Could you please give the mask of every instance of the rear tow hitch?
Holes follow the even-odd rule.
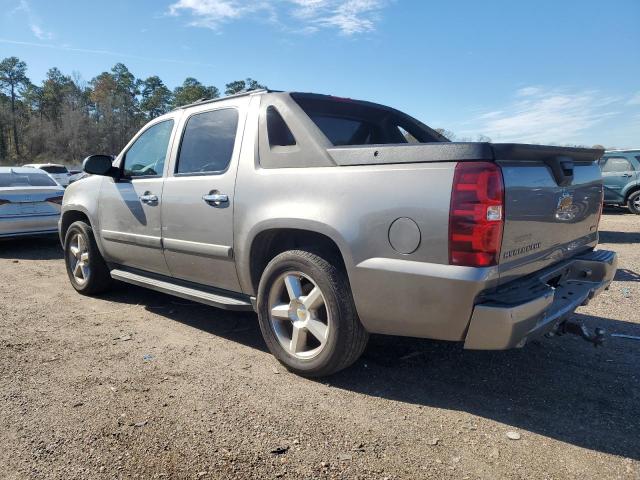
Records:
[[[605,329],[599,328],[595,328],[593,332],[590,332],[588,328],[583,323],[569,320],[568,320],[559,325],[557,332],[558,335],[567,334],[572,334],[577,335],[597,347],[603,345],[606,333]]]

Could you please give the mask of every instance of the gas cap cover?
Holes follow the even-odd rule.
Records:
[[[421,240],[421,233],[419,228],[415,221],[407,217],[400,217],[393,221],[390,226],[388,234],[389,242],[393,249],[402,254],[409,254],[414,252],[419,247]]]

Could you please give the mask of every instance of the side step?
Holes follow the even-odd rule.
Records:
[[[196,302],[205,304],[228,310],[245,311],[252,311],[254,310],[248,296],[246,300],[238,296],[230,296],[224,292],[215,293],[211,291],[207,291],[166,280],[118,269],[113,269],[110,273],[112,278],[116,280],[150,289]]]

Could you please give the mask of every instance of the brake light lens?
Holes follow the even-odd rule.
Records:
[[[459,162],[456,166],[452,188],[449,223],[449,264],[476,267],[486,267],[496,265],[500,254],[504,221],[504,184],[501,170],[496,164],[488,162]]]
[[[599,223],[600,223],[603,211],[604,203],[604,187],[602,184],[601,188],[600,197],[600,202],[599,209],[596,226],[596,231],[599,231]]]
[[[46,201],[46,202],[55,203],[61,205],[62,205],[63,200],[63,196],[61,194],[60,196],[56,196],[47,198]]]

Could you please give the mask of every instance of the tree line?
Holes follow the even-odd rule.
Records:
[[[40,86],[33,83],[27,78],[27,64],[16,57],[7,57],[0,62],[0,164],[17,164],[29,162],[57,162],[78,163],[89,153],[116,154],[146,122],[175,108],[203,99],[220,98],[220,91],[217,87],[204,85],[193,77],[186,78],[183,83],[171,91],[157,75],[144,79],[136,78],[123,63],[116,63],[111,70],[103,72],[87,82],[76,73],[67,76],[56,67],[50,68]],[[227,83],[224,91],[226,95],[265,87],[255,80],[248,78]]]

